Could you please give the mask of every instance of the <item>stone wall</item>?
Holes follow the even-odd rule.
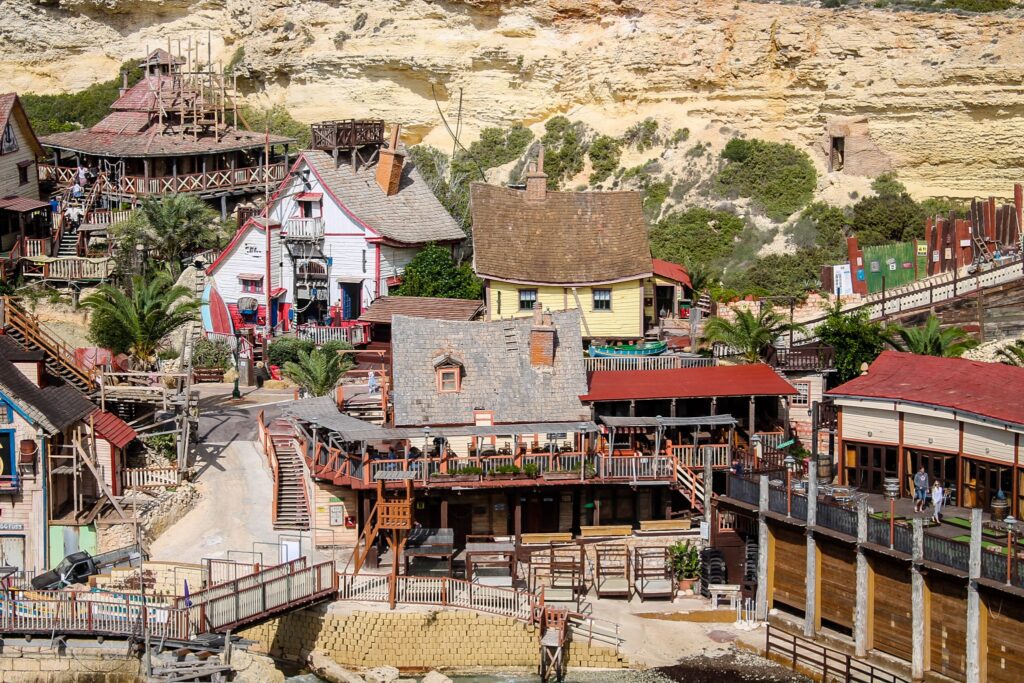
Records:
[[[313,649],[322,650],[343,666],[361,668],[390,665],[405,669],[488,667],[537,667],[539,660],[539,636],[536,628],[508,618],[455,610],[410,612],[368,611],[360,610],[348,614],[330,613],[325,606],[296,612],[239,633],[241,637],[256,641],[251,651],[268,653],[272,656],[304,660]],[[570,645],[568,663],[569,667],[620,668],[629,663],[611,647],[575,642]]]
[[[143,543],[148,545],[164,531],[187,514],[198,502],[200,495],[195,485],[191,483],[183,483],[174,490],[160,492],[157,498],[139,509],[139,516],[142,520]],[[102,553],[135,544],[134,526],[130,524],[115,524],[100,528],[98,536],[98,552]],[[126,513],[134,512],[130,506]]]
[[[68,647],[62,655],[46,641],[47,645],[22,647],[5,645],[0,653],[0,683],[73,683],[86,680],[90,683],[134,683],[140,679],[141,668],[139,658],[125,656],[122,645],[114,649],[80,648]]]

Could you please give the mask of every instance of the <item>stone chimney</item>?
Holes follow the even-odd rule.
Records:
[[[555,343],[555,329],[550,312],[542,313],[541,304],[538,300],[534,306],[533,324],[531,331],[529,344],[530,348],[531,365],[535,367],[550,367],[554,365]]]
[[[119,91],[120,96],[124,96],[128,89],[128,74],[127,70],[122,71],[122,85]]]
[[[380,150],[376,171],[376,182],[387,196],[395,195],[399,190],[404,164],[404,154],[398,150],[400,126],[396,123],[393,128],[389,148]]]
[[[542,145],[538,154],[538,158],[536,164],[532,165],[526,177],[526,199],[530,201],[540,201],[545,200],[547,175],[544,172],[544,150]]]

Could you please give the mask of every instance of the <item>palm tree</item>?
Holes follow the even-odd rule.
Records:
[[[139,246],[149,251],[151,257],[165,261],[173,273],[179,272],[183,255],[189,252],[201,251],[216,246],[221,236],[222,227],[217,220],[217,215],[206,203],[194,196],[177,194],[158,197],[143,197],[138,210],[127,220],[112,227],[115,239],[123,252],[130,253]]]
[[[924,326],[907,328],[900,325],[894,325],[887,328],[887,343],[897,350],[923,355],[946,357],[958,357],[968,350],[977,346],[979,342],[970,336],[968,332],[958,327],[941,328],[937,317],[931,314]]]
[[[96,292],[83,300],[82,305],[91,309],[90,334],[93,341],[117,354],[127,353],[144,366],[153,366],[157,350],[169,335],[185,323],[196,319],[200,303],[191,296],[191,292],[187,287],[175,285],[167,273],[158,273],[148,278],[134,275],[130,292],[125,292],[110,284],[101,285]]]
[[[283,374],[310,394],[317,397],[326,395],[334,389],[347,368],[347,364],[340,354],[334,353],[326,349],[319,349],[311,352],[299,351],[298,361],[289,361],[284,364]]]
[[[713,271],[705,263],[698,263],[695,259],[687,258],[683,265],[690,279],[694,300],[695,303],[705,291],[708,291],[718,280]]]
[[[803,330],[802,326],[790,323],[769,306],[765,306],[758,314],[748,310],[737,310],[735,322],[717,317],[709,319],[705,324],[704,339],[712,343],[721,343],[738,351],[747,362],[754,363],[758,362],[767,349],[785,332]]]
[[[997,358],[1004,364],[1020,367],[1024,367],[1024,340],[1018,340],[1010,344],[999,349],[997,353]]]

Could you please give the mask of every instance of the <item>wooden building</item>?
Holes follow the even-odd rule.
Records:
[[[1024,430],[1024,395],[1016,389],[1024,380],[1024,369],[998,364],[885,351],[872,363],[866,373],[828,392],[838,409],[838,451],[836,461],[838,479],[868,492],[882,492],[885,477],[899,477],[902,495],[913,495],[912,476],[923,464],[931,480],[939,479],[953,492],[952,501],[961,506],[988,508],[1000,490],[1010,499],[1014,516],[1024,511],[1024,472],[1021,468],[1021,435]]]
[[[681,301],[689,291],[689,280],[682,268],[652,259],[646,237],[647,231],[639,192],[555,192],[547,190],[542,149],[536,166],[527,174],[525,190],[477,183],[470,188],[473,223],[474,269],[486,284],[487,316],[489,320],[531,316],[535,303],[550,311],[579,310],[584,339],[633,340],[642,338],[647,330],[658,325],[660,317],[679,317]]]

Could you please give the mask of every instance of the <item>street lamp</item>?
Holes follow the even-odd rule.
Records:
[[[1018,520],[1009,514],[1003,521],[1007,529],[1007,549],[1006,572],[1006,581],[1007,585],[1011,585],[1012,581],[1013,541]]]
[[[898,478],[889,477],[884,479],[883,484],[883,490],[886,497],[889,501],[890,510],[889,514],[890,530],[890,549],[894,548],[895,505],[895,501],[899,494],[899,490],[900,486]]]
[[[241,394],[239,386],[240,374],[240,355],[241,329],[236,327],[234,331],[235,340],[236,342],[234,350],[236,376],[234,380],[234,384],[232,394],[232,398],[236,400],[241,398]]]
[[[791,516],[792,500],[792,477],[795,472],[798,463],[791,453],[784,458],[783,464],[786,470],[787,505],[787,517]]]

